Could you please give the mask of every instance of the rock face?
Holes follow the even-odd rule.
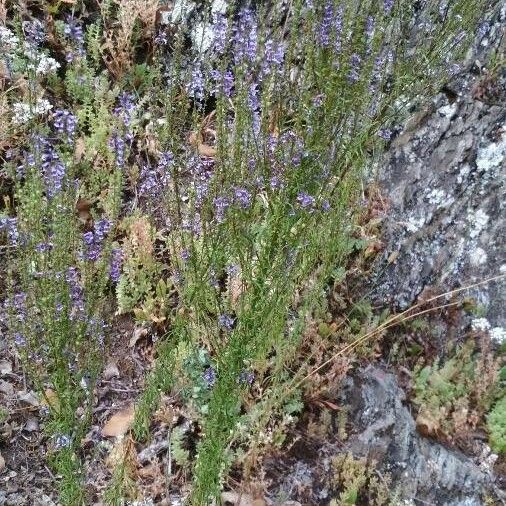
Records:
[[[377,460],[379,470],[391,473],[394,487],[402,500],[415,504],[436,504],[440,506],[482,506],[484,495],[495,496],[498,492],[494,490],[493,477],[481,469],[465,456],[418,434],[414,421],[408,409],[404,404],[405,394],[398,385],[395,377],[374,366],[369,366],[364,369],[360,369],[345,379],[341,395],[340,401],[349,408],[348,419],[353,430],[344,447],[344,451],[349,451],[356,457],[366,456]]]
[[[431,287],[439,292],[474,283],[506,273],[506,223],[504,211],[506,171],[506,69],[500,69],[491,76],[479,70],[479,63],[470,63],[468,71],[434,98],[429,108],[412,118],[398,137],[394,139],[386,160],[378,174],[379,185],[389,204],[383,227],[385,248],[376,263],[376,275],[372,282],[374,299],[381,305],[390,304],[402,310],[412,304],[425,288]],[[486,308],[486,315],[492,326],[497,328],[506,327],[504,308],[506,285],[504,279],[477,287],[469,292],[479,306]],[[494,45],[501,52],[505,48],[506,3],[502,4],[487,38],[481,39],[470,60],[484,59]]]

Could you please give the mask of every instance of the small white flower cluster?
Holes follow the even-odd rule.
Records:
[[[38,75],[45,75],[58,69],[60,65],[54,58],[50,57],[43,53],[38,51],[38,50],[29,44],[25,42],[24,46],[23,55],[28,59],[27,69],[34,71]]]
[[[36,104],[33,105],[21,102],[14,103],[12,107],[13,118],[13,122],[17,124],[22,124],[27,122],[31,119],[38,115],[42,115],[48,112],[53,107],[51,103],[46,99],[42,98],[38,98]]]
[[[45,75],[55,71],[61,66],[54,58],[48,56],[26,41],[21,44],[19,38],[10,30],[4,26],[0,26],[0,53],[4,53],[11,58],[20,58],[25,59],[27,70],[35,71],[36,75]]]
[[[490,336],[491,340],[499,344],[505,343],[506,339],[506,330],[502,327],[495,327],[490,330]]]
[[[475,331],[479,331],[488,332],[490,339],[500,345],[506,341],[506,330],[502,327],[497,326],[492,328],[489,321],[485,318],[478,318],[471,321],[471,328]]]
[[[16,48],[19,43],[19,39],[12,31],[5,27],[0,25],[0,48],[2,51],[10,51]]]
[[[490,325],[489,321],[485,318],[478,318],[472,320],[471,325],[472,330],[477,331],[487,331],[490,329]]]

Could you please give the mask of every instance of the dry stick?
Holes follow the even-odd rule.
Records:
[[[435,300],[445,297],[486,284],[490,282],[499,280],[505,278],[506,274],[502,274],[484,280],[480,282],[455,289],[430,298],[417,304],[398,314],[393,316],[380,325],[375,329],[358,338],[335,354],[297,383],[294,388],[298,387],[304,382],[323,368],[332,362],[346,351],[352,349],[380,332],[398,324],[399,322],[404,321],[429,312],[460,304],[460,301],[428,309],[406,316],[406,314],[421,306],[425,305]]]

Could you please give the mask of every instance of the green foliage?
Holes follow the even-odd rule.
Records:
[[[389,475],[384,475],[381,480],[376,474],[374,468],[375,462],[367,463],[365,459],[356,459],[350,454],[340,454],[333,458],[332,465],[334,471],[334,475],[331,481],[332,489],[340,490],[338,498],[331,500],[330,506],[352,506],[356,504],[359,499],[367,504],[378,506],[392,504],[390,499],[393,499],[390,488],[391,479]]]
[[[427,431],[433,435],[442,435],[449,438],[463,436],[470,428],[474,428],[487,411],[492,403],[497,386],[498,370],[498,362],[487,347],[489,343],[484,339],[481,344],[481,350],[477,352],[473,341],[469,340],[457,349],[450,358],[445,361],[436,360],[433,364],[422,367],[416,367],[413,373],[413,401],[419,408],[418,423],[423,425]]]
[[[487,416],[487,425],[489,433],[489,441],[492,449],[499,453],[506,453],[506,395],[503,395],[495,404]]]
[[[178,465],[184,468],[188,467],[190,460],[190,454],[188,449],[184,448],[186,433],[185,429],[181,426],[176,426],[171,430],[170,435],[170,448],[171,456]]]
[[[454,0],[444,18],[430,8],[415,40],[410,34],[415,10],[411,1],[398,1],[390,12],[377,2],[342,1],[341,32],[321,33],[327,7],[338,17],[338,2],[291,2],[288,12],[245,14],[248,44],[241,50],[239,37],[224,37],[233,45],[204,53],[188,35],[199,31],[181,22],[166,29],[156,23],[157,1],[103,1],[92,15],[80,4],[69,8],[58,2],[48,8],[55,20],[55,40],[41,42],[35,58],[44,60],[55,46],[59,57],[71,49],[72,57],[44,75],[17,42],[10,56],[15,84],[6,91],[6,105],[20,111],[6,127],[16,135],[16,147],[6,167],[15,202],[2,219],[2,232],[11,243],[7,300],[9,333],[38,392],[54,391],[46,432],[59,441],[50,458],[61,484],[61,503],[74,506],[84,504],[79,445],[92,416],[93,388],[107,350],[106,329],[114,314],[128,314],[156,328],[155,358],[136,404],[133,436],[147,439],[152,417],[163,391],[172,393],[198,427],[196,445],[186,445],[181,427],[172,428],[170,448],[175,460],[194,474],[190,502],[200,506],[214,501],[233,461],[255,445],[282,445],[284,432],[303,408],[300,391],[293,388],[297,374],[296,358],[309,316],[323,310],[327,284],[344,274],[347,256],[367,245],[354,231],[362,173],[384,148],[389,129],[405,119],[405,104],[431,95],[449,78],[449,70],[473,32],[483,2]],[[468,396],[473,378],[473,358],[467,356],[419,371],[416,388],[419,401],[435,409]],[[128,469],[121,464],[114,472],[106,501],[116,505],[128,487]],[[374,320],[369,302],[357,301],[350,317],[351,332]],[[340,502],[354,504],[364,483],[355,476],[345,482]],[[63,133],[53,112],[63,106],[77,121],[74,131]],[[78,32],[69,33],[69,10],[78,22],[84,19],[84,45]],[[122,265],[112,273],[112,248],[121,248]],[[232,89],[226,91],[218,75],[233,77]],[[321,324],[319,336],[335,337],[331,328]],[[363,32],[370,18],[375,18],[372,31]]]

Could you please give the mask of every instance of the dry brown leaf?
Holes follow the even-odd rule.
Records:
[[[128,437],[119,440],[115,443],[105,460],[107,467],[112,470],[116,468],[119,465],[125,465],[126,470],[130,475],[134,472],[137,466],[137,455],[132,438]]]
[[[14,388],[12,384],[4,380],[0,380],[0,392],[5,394],[5,395],[9,397],[14,395]]]
[[[102,429],[102,436],[107,437],[119,437],[124,435],[129,429],[133,421],[134,417],[134,407],[132,403],[129,406],[115,414],[108,420]]]
[[[261,498],[254,499],[251,495],[247,494],[230,491],[221,493],[221,498],[224,503],[227,502],[234,504],[234,506],[265,506],[266,502]]]
[[[113,361],[109,361],[106,366],[104,370],[103,375],[106,380],[110,380],[114,377],[119,377],[120,373],[117,364]]]
[[[433,436],[438,434],[440,430],[440,424],[429,412],[425,411],[420,411],[416,419],[416,427],[418,432],[424,436]]]
[[[0,362],[0,375],[4,376],[5,375],[10,374],[12,371],[12,365],[10,361],[3,360],[1,361]]]
[[[134,347],[139,340],[144,336],[147,335],[147,329],[140,327],[134,329],[132,337],[130,339],[129,343],[129,347]]]
[[[75,140],[74,157],[76,162],[80,162],[82,159],[84,155],[86,150],[85,141],[83,137],[80,137]]]
[[[42,404],[50,407],[54,410],[58,410],[60,405],[58,396],[57,395],[55,391],[49,388],[45,390],[45,391],[41,401]]]
[[[38,407],[40,404],[39,400],[33,391],[22,391],[17,394],[19,395],[18,396],[19,400],[34,407]]]
[[[399,255],[399,251],[395,251],[391,253],[388,258],[387,261],[389,264],[393,263],[397,259]]]
[[[197,149],[199,154],[208,157],[215,157],[217,153],[217,149],[213,147],[203,143],[199,143]]]

